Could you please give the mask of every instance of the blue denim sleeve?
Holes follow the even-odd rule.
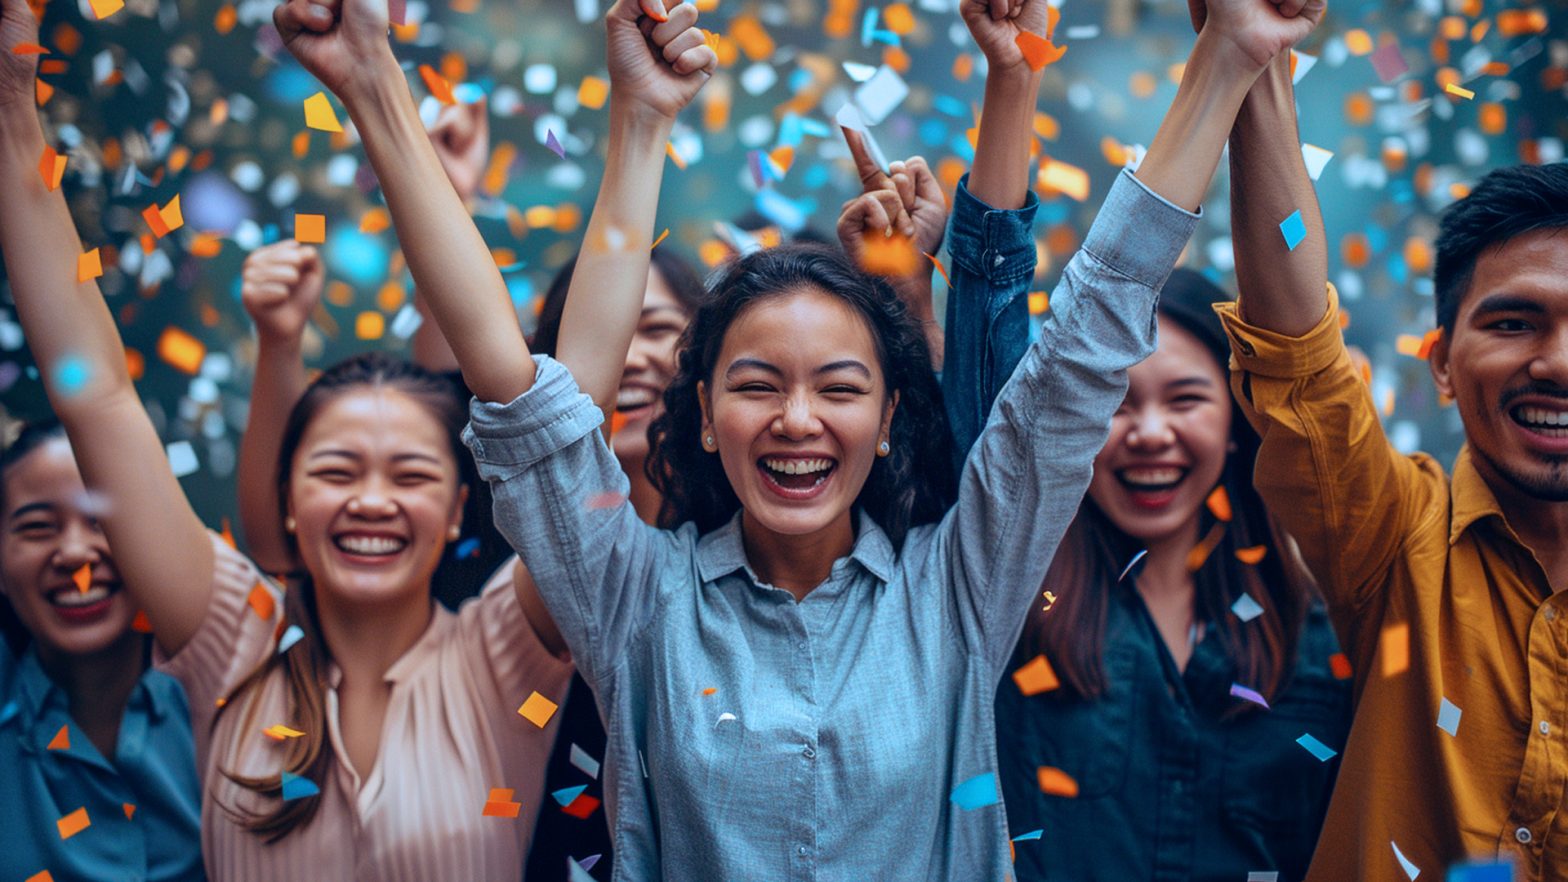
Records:
[[[492,486],[495,525],[519,553],[586,680],[598,690],[624,656],[623,650],[653,614],[661,570],[678,536],[643,524],[627,499],[629,481],[598,431],[603,414],[578,387],[567,369],[549,357],[535,356],[537,375],[534,386],[508,404],[472,401],[471,420],[462,437],[474,455],[480,476]]]
[[[970,652],[983,658],[998,674],[1013,648],[1024,619],[1058,545],[1087,488],[1094,459],[1107,437],[1110,420],[1125,395],[1128,369],[1153,352],[1156,340],[1155,306],[1159,292],[1194,229],[1198,216],[1169,204],[1125,172],[1117,178],[1079,252],[1069,261],[1051,300],[1039,341],[1030,346],[1001,391],[960,475],[958,501],[939,526],[936,546],[942,550],[956,622]],[[1007,262],[1006,255],[982,253],[982,260]]]
[[[943,395],[954,439],[955,465],[961,470],[964,459],[987,421],[994,399],[1023,356],[1030,340],[1027,292],[1036,267],[1036,253],[1031,230],[1039,201],[1031,191],[1024,207],[1014,210],[993,209],[967,191],[967,173],[957,186],[947,234],[950,285],[945,322],[945,361],[942,374]]]

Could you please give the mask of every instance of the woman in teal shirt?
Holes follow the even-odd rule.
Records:
[[[20,656],[0,650],[0,776],[7,794],[0,801],[0,878],[70,880],[204,880],[198,833],[200,802],[186,694],[172,678],[150,668],[148,636],[133,626],[137,611],[122,586],[67,440],[58,424],[26,427],[0,458],[0,587],[32,639]]]

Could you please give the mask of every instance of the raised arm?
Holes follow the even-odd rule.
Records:
[[[468,206],[478,189],[489,153],[489,128],[486,102],[482,100],[469,104],[459,104],[443,107],[429,133],[429,137],[449,180],[463,203]],[[416,287],[412,301],[422,320],[411,339],[412,361],[429,370],[444,373],[461,370],[456,356]]]
[[[613,409],[627,353],[637,326],[646,287],[654,224],[669,137],[677,114],[693,99],[718,63],[696,22],[696,6],[664,0],[617,0],[606,15],[608,63],[612,87],[606,167],[567,294],[556,355],[606,416]]]
[[[246,429],[241,439],[236,474],[239,512],[246,549],[259,568],[270,573],[285,573],[294,566],[282,530],[277,474],[284,424],[309,382],[302,353],[304,331],[324,285],[322,263],[315,248],[288,239],[255,250],[246,260],[242,272],[241,300],[257,331],[257,356]]]
[[[94,280],[79,281],[79,258],[84,253],[62,192],[48,190],[38,171],[45,142],[33,101],[36,55],[14,53],[17,45],[38,42],[38,25],[25,0],[0,0],[0,194],[0,242],[19,318],[43,378],[50,402],[65,428],[86,485],[104,499],[101,519],[122,581],[147,614],[161,648],[173,654],[195,633],[208,608],[214,568],[213,546],[171,470],[162,445],[128,375],[122,342],[112,317]]]
[[[498,269],[458,195],[446,179],[442,165],[422,125],[403,74],[387,41],[387,0],[289,0],[274,11],[274,22],[288,50],[343,102],[358,129],[380,183],[414,281],[455,354],[469,388],[483,401],[509,401],[532,387],[535,370]]]
[[[1088,483],[1092,461],[1105,441],[1109,420],[1125,394],[1127,369],[1154,350],[1156,297],[1195,225],[1194,210],[1206,189],[1245,93],[1272,57],[1311,30],[1311,21],[1286,16],[1269,0],[1226,0],[1209,5],[1209,18],[1192,51],[1179,91],[1136,178],[1120,175],[1081,249],[1067,265],[1040,336],[1002,391],[960,479],[959,502],[944,524],[958,618],[974,648],[999,666],[1011,650],[1027,608]]]

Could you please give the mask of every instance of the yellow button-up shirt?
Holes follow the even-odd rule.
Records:
[[[1257,489],[1298,542],[1326,597],[1354,674],[1355,714],[1336,788],[1307,879],[1316,882],[1442,878],[1446,867],[1464,858],[1512,859],[1522,880],[1568,879],[1568,812],[1563,811],[1568,765],[1568,597],[1553,594],[1541,564],[1515,533],[1465,448],[1457,458],[1452,478],[1427,454],[1400,455],[1385,438],[1368,388],[1353,366],[1339,330],[1338,301],[1331,289],[1329,311],[1305,336],[1296,339],[1245,324],[1231,304],[1216,306],[1232,341],[1232,390],[1262,439],[1256,470]]]

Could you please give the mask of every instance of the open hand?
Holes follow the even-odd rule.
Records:
[[[387,39],[388,19],[387,0],[288,0],[274,9],[273,20],[285,46],[306,69],[341,99],[371,83],[385,71],[375,63],[392,58]]]
[[[291,342],[299,340],[322,292],[324,275],[322,263],[316,248],[291,240],[285,240],[256,249],[243,264],[241,295],[242,305],[256,325],[258,336],[276,341]]]
[[[978,46],[986,57],[991,75],[1009,72],[1030,72],[1027,61],[1017,42],[1020,33],[1029,33],[1042,38],[1048,38],[1049,6],[1046,0],[960,0],[960,13]]]
[[[466,203],[475,195],[482,179],[489,154],[489,132],[486,102],[482,100],[471,104],[457,104],[443,107],[428,135],[448,178],[461,199]]]
[[[38,20],[26,0],[0,0],[0,106],[21,102],[31,102],[34,97],[38,55],[34,54],[14,54],[13,48],[24,43],[37,43],[39,39]]]
[[[695,26],[698,14],[693,3],[671,0],[617,0],[607,15],[608,63],[612,85],[612,106],[649,111],[658,118],[672,120],[690,102],[716,69],[718,57],[707,44],[704,32]]]
[[[1213,27],[1215,35],[1222,36],[1240,50],[1244,57],[1260,68],[1267,65],[1277,54],[1292,47],[1307,36],[1321,21],[1326,11],[1326,0],[1188,0],[1189,11],[1195,31],[1201,32],[1206,28]]]

